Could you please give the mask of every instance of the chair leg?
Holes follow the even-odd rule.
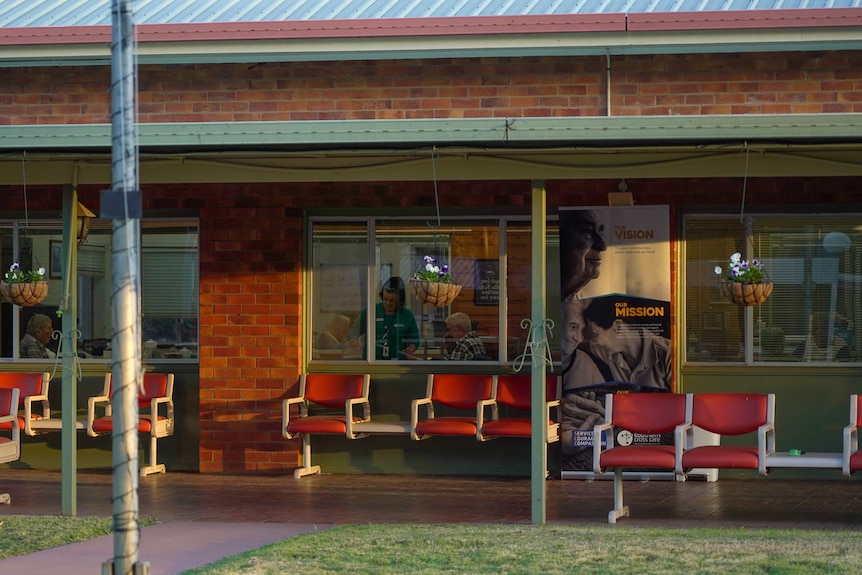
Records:
[[[629,516],[629,508],[623,504],[623,487],[622,468],[616,468],[614,472],[614,509],[608,513],[608,522],[611,524],[615,524],[618,518]]]
[[[304,433],[302,436],[302,466],[298,468],[294,471],[294,478],[298,479],[307,475],[321,474],[321,470],[320,466],[311,466],[311,453],[310,434]]]
[[[149,463],[140,469],[140,476],[145,477],[151,474],[160,473],[166,473],[166,469],[164,464],[157,464],[157,438],[151,435],[150,438]]]

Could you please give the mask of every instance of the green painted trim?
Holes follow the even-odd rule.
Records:
[[[685,144],[711,142],[773,141],[804,142],[847,140],[859,141],[862,130],[862,114],[741,115],[620,117],[450,119],[204,123],[142,124],[138,128],[140,145],[143,150],[210,149],[235,149],[251,146],[288,146],[290,150],[318,146],[329,149],[345,145],[361,145],[365,147],[401,145],[495,145],[507,149],[536,143],[573,146],[580,144]],[[0,126],[0,150],[79,150],[110,151],[110,124],[91,125],[52,125]]]
[[[547,495],[546,488],[547,456],[547,414],[545,406],[546,396],[546,369],[553,367],[545,363],[548,344],[544,331],[547,311],[546,302],[546,292],[547,263],[546,259],[547,215],[545,181],[535,179],[531,184],[531,325],[528,343],[535,343],[531,360],[531,515],[533,525],[545,525],[547,517]]]
[[[721,30],[632,31],[533,34],[490,34],[410,37],[411,36],[295,39],[264,38],[247,40],[140,42],[137,47],[138,64],[174,65],[197,64],[380,60],[501,57],[556,56],[562,57],[618,55],[811,51],[859,50],[859,26],[846,27],[734,29]],[[95,39],[92,43],[0,46],[0,67],[53,66],[105,66],[110,64],[110,46]]]

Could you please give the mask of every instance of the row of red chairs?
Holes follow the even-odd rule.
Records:
[[[609,512],[609,523],[615,523],[617,518],[629,515],[629,508],[623,504],[622,470],[643,469],[673,470],[678,479],[683,479],[689,470],[701,468],[724,469],[752,469],[763,475],[768,474],[770,457],[775,455],[775,394],[723,393],[676,394],[633,393],[629,394],[607,394],[605,401],[605,421],[593,429],[594,471],[601,474],[608,469],[614,470],[614,509]],[[848,476],[862,468],[862,453],[858,448],[858,428],[862,422],[861,396],[851,395],[850,423],[844,428],[842,466],[843,473]],[[695,427],[720,436],[738,436],[756,433],[757,445],[696,445],[694,439]],[[625,444],[615,444],[613,429],[623,429],[634,434],[657,435],[674,433],[673,445],[630,442]]]
[[[6,430],[31,436],[63,429],[60,420],[52,417],[48,395],[50,376],[49,372],[1,372],[0,377],[0,389],[17,390],[14,426],[12,420],[0,420],[0,431]],[[137,395],[139,410],[138,431],[149,438],[149,460],[140,470],[141,476],[165,472],[165,465],[157,463],[157,440],[172,435],[174,430],[174,411],[173,396],[174,374],[146,373]],[[78,423],[77,427],[94,437],[112,434],[113,418],[111,410],[111,400],[113,395],[112,376],[110,372],[105,374],[104,386],[101,394],[88,398],[87,421]]]
[[[300,379],[299,396],[283,400],[282,415],[283,436],[288,439],[302,437],[302,466],[293,472],[296,478],[320,472],[320,467],[312,465],[310,435],[315,434],[343,434],[349,439],[358,439],[376,433],[409,433],[412,439],[421,440],[436,436],[471,436],[480,441],[501,437],[530,437],[532,433],[531,411],[531,375],[445,374],[428,374],[425,396],[411,401],[411,421],[387,427],[373,425],[369,400],[370,374],[303,374]],[[544,410],[548,413],[547,442],[559,441],[559,420],[555,411],[559,406],[561,379],[557,376],[548,376],[546,380]],[[312,404],[331,411],[314,415],[308,410]],[[508,414],[501,417],[501,406]]]

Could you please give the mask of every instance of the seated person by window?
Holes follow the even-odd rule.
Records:
[[[471,318],[465,313],[457,312],[450,315],[446,321],[447,332],[444,338],[446,342],[444,356],[448,360],[462,361],[487,359],[487,354],[483,343],[472,326]]]
[[[54,357],[54,354],[47,349],[46,345],[50,342],[53,331],[53,326],[51,318],[43,314],[36,314],[30,317],[27,324],[27,331],[20,343],[20,354],[22,358],[47,358]]]
[[[342,350],[346,348],[351,325],[350,318],[341,314],[336,314],[329,321],[325,330],[318,335],[316,345],[318,350]]]

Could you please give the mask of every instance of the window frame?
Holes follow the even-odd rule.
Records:
[[[389,222],[415,226],[418,235],[431,237],[427,214],[401,214],[395,215],[363,214],[351,216],[321,212],[306,215],[306,269],[310,272],[306,276],[306,306],[305,357],[307,365],[359,364],[379,367],[383,365],[420,366],[430,369],[437,362],[419,362],[407,360],[390,361],[367,358],[336,359],[320,357],[315,353],[315,337],[323,327],[316,318],[319,312],[315,312],[317,288],[314,275],[319,262],[315,261],[316,226],[323,224],[363,224],[366,228],[367,267],[364,279],[366,286],[378,285],[378,271],[382,262],[378,261],[378,228]],[[509,302],[508,237],[513,228],[532,233],[530,216],[519,214],[482,214],[469,215],[443,215],[440,230],[450,227],[464,226],[471,222],[486,226],[495,226],[497,233],[497,255],[473,259],[474,267],[480,260],[484,266],[489,261],[498,263],[499,293],[497,305],[497,331],[498,353],[491,361],[447,361],[446,364],[469,365],[512,365],[524,351],[509,340],[514,337],[523,338],[526,334],[512,333]],[[559,287],[558,283],[548,282],[548,314],[552,315],[554,310],[559,311]],[[557,236],[556,215],[547,215],[549,224],[545,242],[553,237],[552,243],[558,244]],[[372,309],[377,302],[375,289],[364,289],[364,309]],[[555,363],[559,363],[560,336],[552,333],[555,337],[549,344],[556,350]],[[373,318],[369,317],[366,327],[366,333],[373,328]],[[559,267],[559,261],[549,261],[547,265]],[[405,272],[402,276],[406,284],[410,277]],[[559,324],[560,318],[552,317],[553,324]],[[413,296],[406,285],[408,299]],[[507,341],[507,346],[498,344]],[[529,264],[525,272],[530,273]],[[370,350],[365,349],[366,357]]]

